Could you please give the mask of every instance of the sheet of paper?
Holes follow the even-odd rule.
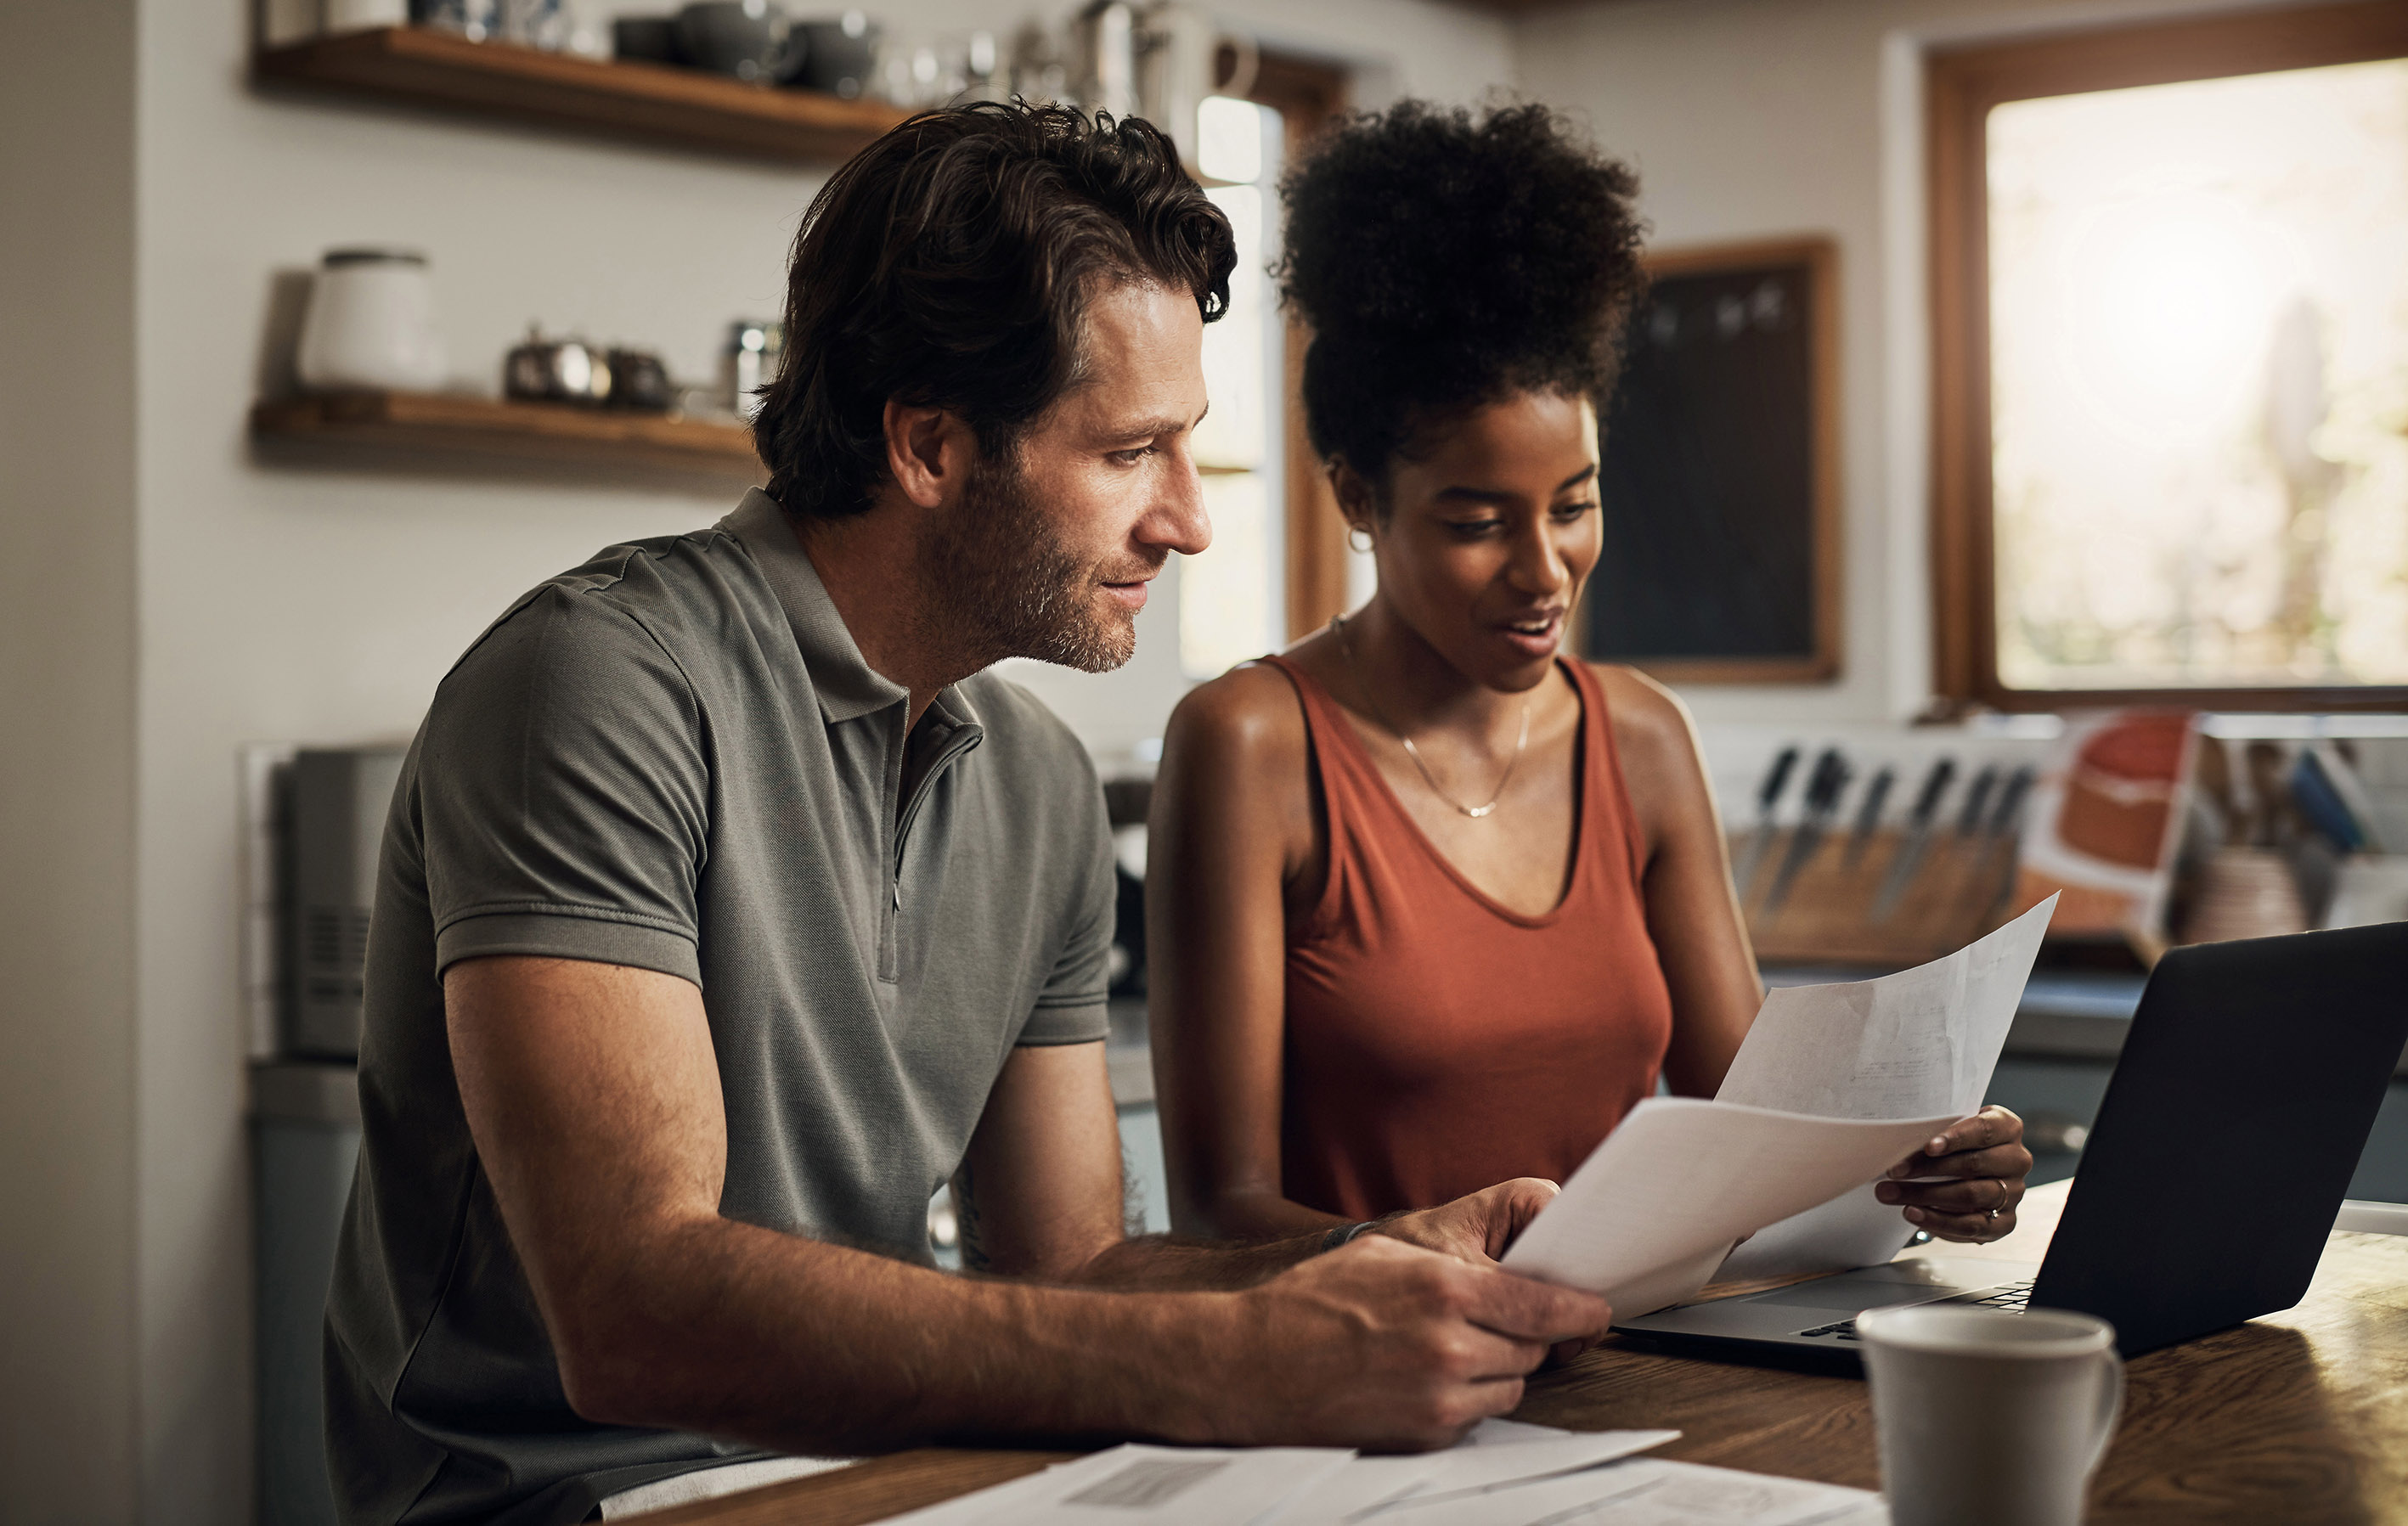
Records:
[[[1656,1097],[1641,1101],[1578,1169],[1509,1250],[1502,1264],[1517,1273],[1604,1294],[1624,1317],[1648,1313],[1690,1296],[1710,1278],[1736,1239],[1879,1177],[1886,1167],[1959,1116],[1956,1112],[1880,1120],[1814,1117],[1714,1101]]]
[[[1641,1459],[1482,1495],[1416,1506],[1412,1502],[1374,1517],[1374,1526],[1885,1526],[1888,1518],[1878,1496],[1860,1490],[1663,1460]]]
[[[1025,1526],[1073,1519],[1100,1526],[1254,1526],[1353,1461],[1352,1451],[1333,1448],[1197,1448],[1128,1444],[1102,1451],[1000,1486],[892,1519],[885,1526]]]
[[[1391,1511],[1437,1500],[1466,1498],[1613,1462],[1679,1437],[1673,1430],[1571,1433],[1490,1419],[1450,1450],[1406,1457],[1358,1457],[1314,1485],[1270,1518],[1279,1526],[1338,1526],[1384,1519]]]
[[[2055,906],[2054,895],[2016,919],[1945,958],[1870,981],[1776,989],[1770,993],[1717,1094],[1718,1101],[1828,1117],[1870,1120],[1946,1113],[1959,1119],[1980,1108]],[[1830,1271],[1887,1261],[1914,1234],[1897,1207],[1880,1204],[1868,1183],[1764,1229],[1732,1253],[1715,1276],[1729,1279]]]

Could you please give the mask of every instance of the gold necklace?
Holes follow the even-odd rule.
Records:
[[[1350,670],[1354,673],[1376,720],[1397,736],[1432,792],[1460,814],[1473,820],[1489,817],[1497,807],[1526,746],[1530,729],[1531,703],[1528,694],[1525,696],[1516,748],[1506,764],[1492,799],[1484,805],[1469,807],[1453,797],[1435,778],[1411,735],[1387,720],[1378,706],[1355,653],[1345,616],[1333,616],[1332,627],[1340,638]]]

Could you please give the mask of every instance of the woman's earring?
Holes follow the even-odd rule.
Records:
[[[1346,540],[1350,549],[1359,553],[1369,554],[1372,549],[1372,543],[1369,532],[1361,527],[1350,525],[1346,534]],[[1357,536],[1361,537],[1358,544]]]

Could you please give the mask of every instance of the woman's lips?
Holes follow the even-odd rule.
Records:
[[[1561,642],[1564,620],[1562,611],[1556,611],[1545,616],[1507,623],[1497,627],[1507,642],[1532,658],[1545,658],[1555,654]]]

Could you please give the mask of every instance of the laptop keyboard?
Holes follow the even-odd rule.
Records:
[[[2033,1279],[2028,1278],[1937,1301],[1941,1303],[1962,1304],[2011,1312],[2023,1312],[2028,1306]],[[1798,1332],[1799,1337],[1828,1337],[1851,1343],[1859,1341],[1855,1318]]]

